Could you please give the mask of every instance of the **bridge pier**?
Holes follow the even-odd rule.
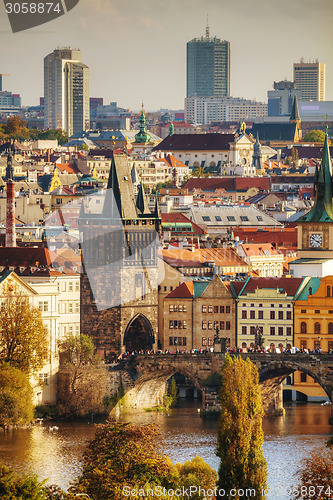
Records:
[[[283,407],[283,388],[282,383],[275,379],[264,380],[260,385],[262,399],[264,410],[266,416],[282,416],[286,413]]]

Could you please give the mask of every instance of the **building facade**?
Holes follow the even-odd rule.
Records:
[[[308,100],[321,101],[325,101],[325,64],[317,61],[305,63],[302,59],[299,63],[294,63],[293,69],[294,73],[294,81],[296,86],[301,92],[301,99]]]
[[[203,96],[228,97],[230,94],[230,42],[214,37],[213,39],[209,35],[209,28],[207,27],[205,37],[195,38],[187,43],[187,97],[194,96]]]
[[[89,82],[89,68],[81,62],[81,51],[77,49],[65,48],[55,50],[44,58],[44,122],[45,128],[50,129],[62,128],[70,136],[81,132],[90,128]]]

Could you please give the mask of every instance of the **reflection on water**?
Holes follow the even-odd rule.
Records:
[[[38,474],[41,479],[48,479],[48,483],[61,485],[65,489],[80,472],[80,461],[86,444],[94,435],[94,426],[83,422],[68,423],[60,422],[57,430],[49,430],[52,425],[38,426],[25,430],[13,431],[7,434],[0,434],[0,459],[6,464],[20,472],[29,469]],[[332,431],[332,427],[328,423],[332,407],[313,404],[303,405],[291,405],[286,407],[286,413],[284,417],[264,419],[264,430],[265,436],[264,453],[268,463],[269,485],[273,489],[280,485],[286,486],[295,484],[294,475],[302,458],[309,455],[309,451],[315,447],[324,445]],[[175,462],[182,462],[197,455],[202,456],[213,468],[218,469],[218,459],[214,454],[216,443],[217,421],[204,421],[199,417],[196,402],[183,402],[181,407],[164,413],[146,413],[135,415],[122,415],[120,419],[138,424],[159,423],[165,440],[164,451]],[[271,496],[275,499],[287,497]]]

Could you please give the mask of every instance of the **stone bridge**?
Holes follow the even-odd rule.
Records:
[[[197,389],[201,390],[205,401],[205,387],[203,383],[208,376],[216,372],[220,373],[224,360],[224,353],[215,353],[137,355],[124,358],[119,365],[119,369],[124,370],[129,374],[133,382],[131,387],[127,386],[127,390],[124,401],[129,410],[134,409],[141,409],[162,404],[167,380],[176,373],[180,373],[189,379]],[[333,401],[333,355],[315,354],[300,354],[243,353],[230,355],[245,358],[249,357],[258,370],[263,402],[266,414],[277,415],[283,413],[282,389],[282,381],[294,372],[298,370],[312,377],[324,390],[331,401]]]

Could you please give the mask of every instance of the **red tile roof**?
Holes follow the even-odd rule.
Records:
[[[166,298],[192,298],[194,293],[194,289],[193,282],[191,281],[189,282],[185,282],[180,285],[174,290],[168,294]]]
[[[233,177],[225,177],[219,177],[199,178],[193,177],[188,180],[183,187],[191,191],[195,189],[200,189],[203,191],[214,191],[218,189],[223,189],[226,191],[235,192],[235,182]]]
[[[266,278],[260,277],[258,278],[250,278],[241,294],[243,295],[249,292],[252,293],[258,288],[261,289],[280,289],[288,294],[286,295],[294,297],[304,278],[288,278],[284,277],[276,278]]]
[[[207,232],[188,218],[183,214],[181,213],[162,213],[161,216],[162,223],[169,223],[167,222],[174,223],[189,223],[192,225],[193,231],[186,231],[184,228],[184,231],[177,231],[177,234],[180,234],[184,232],[192,234],[207,234]]]
[[[56,163],[56,167],[62,172],[73,174],[81,173],[77,167],[74,163]]]

